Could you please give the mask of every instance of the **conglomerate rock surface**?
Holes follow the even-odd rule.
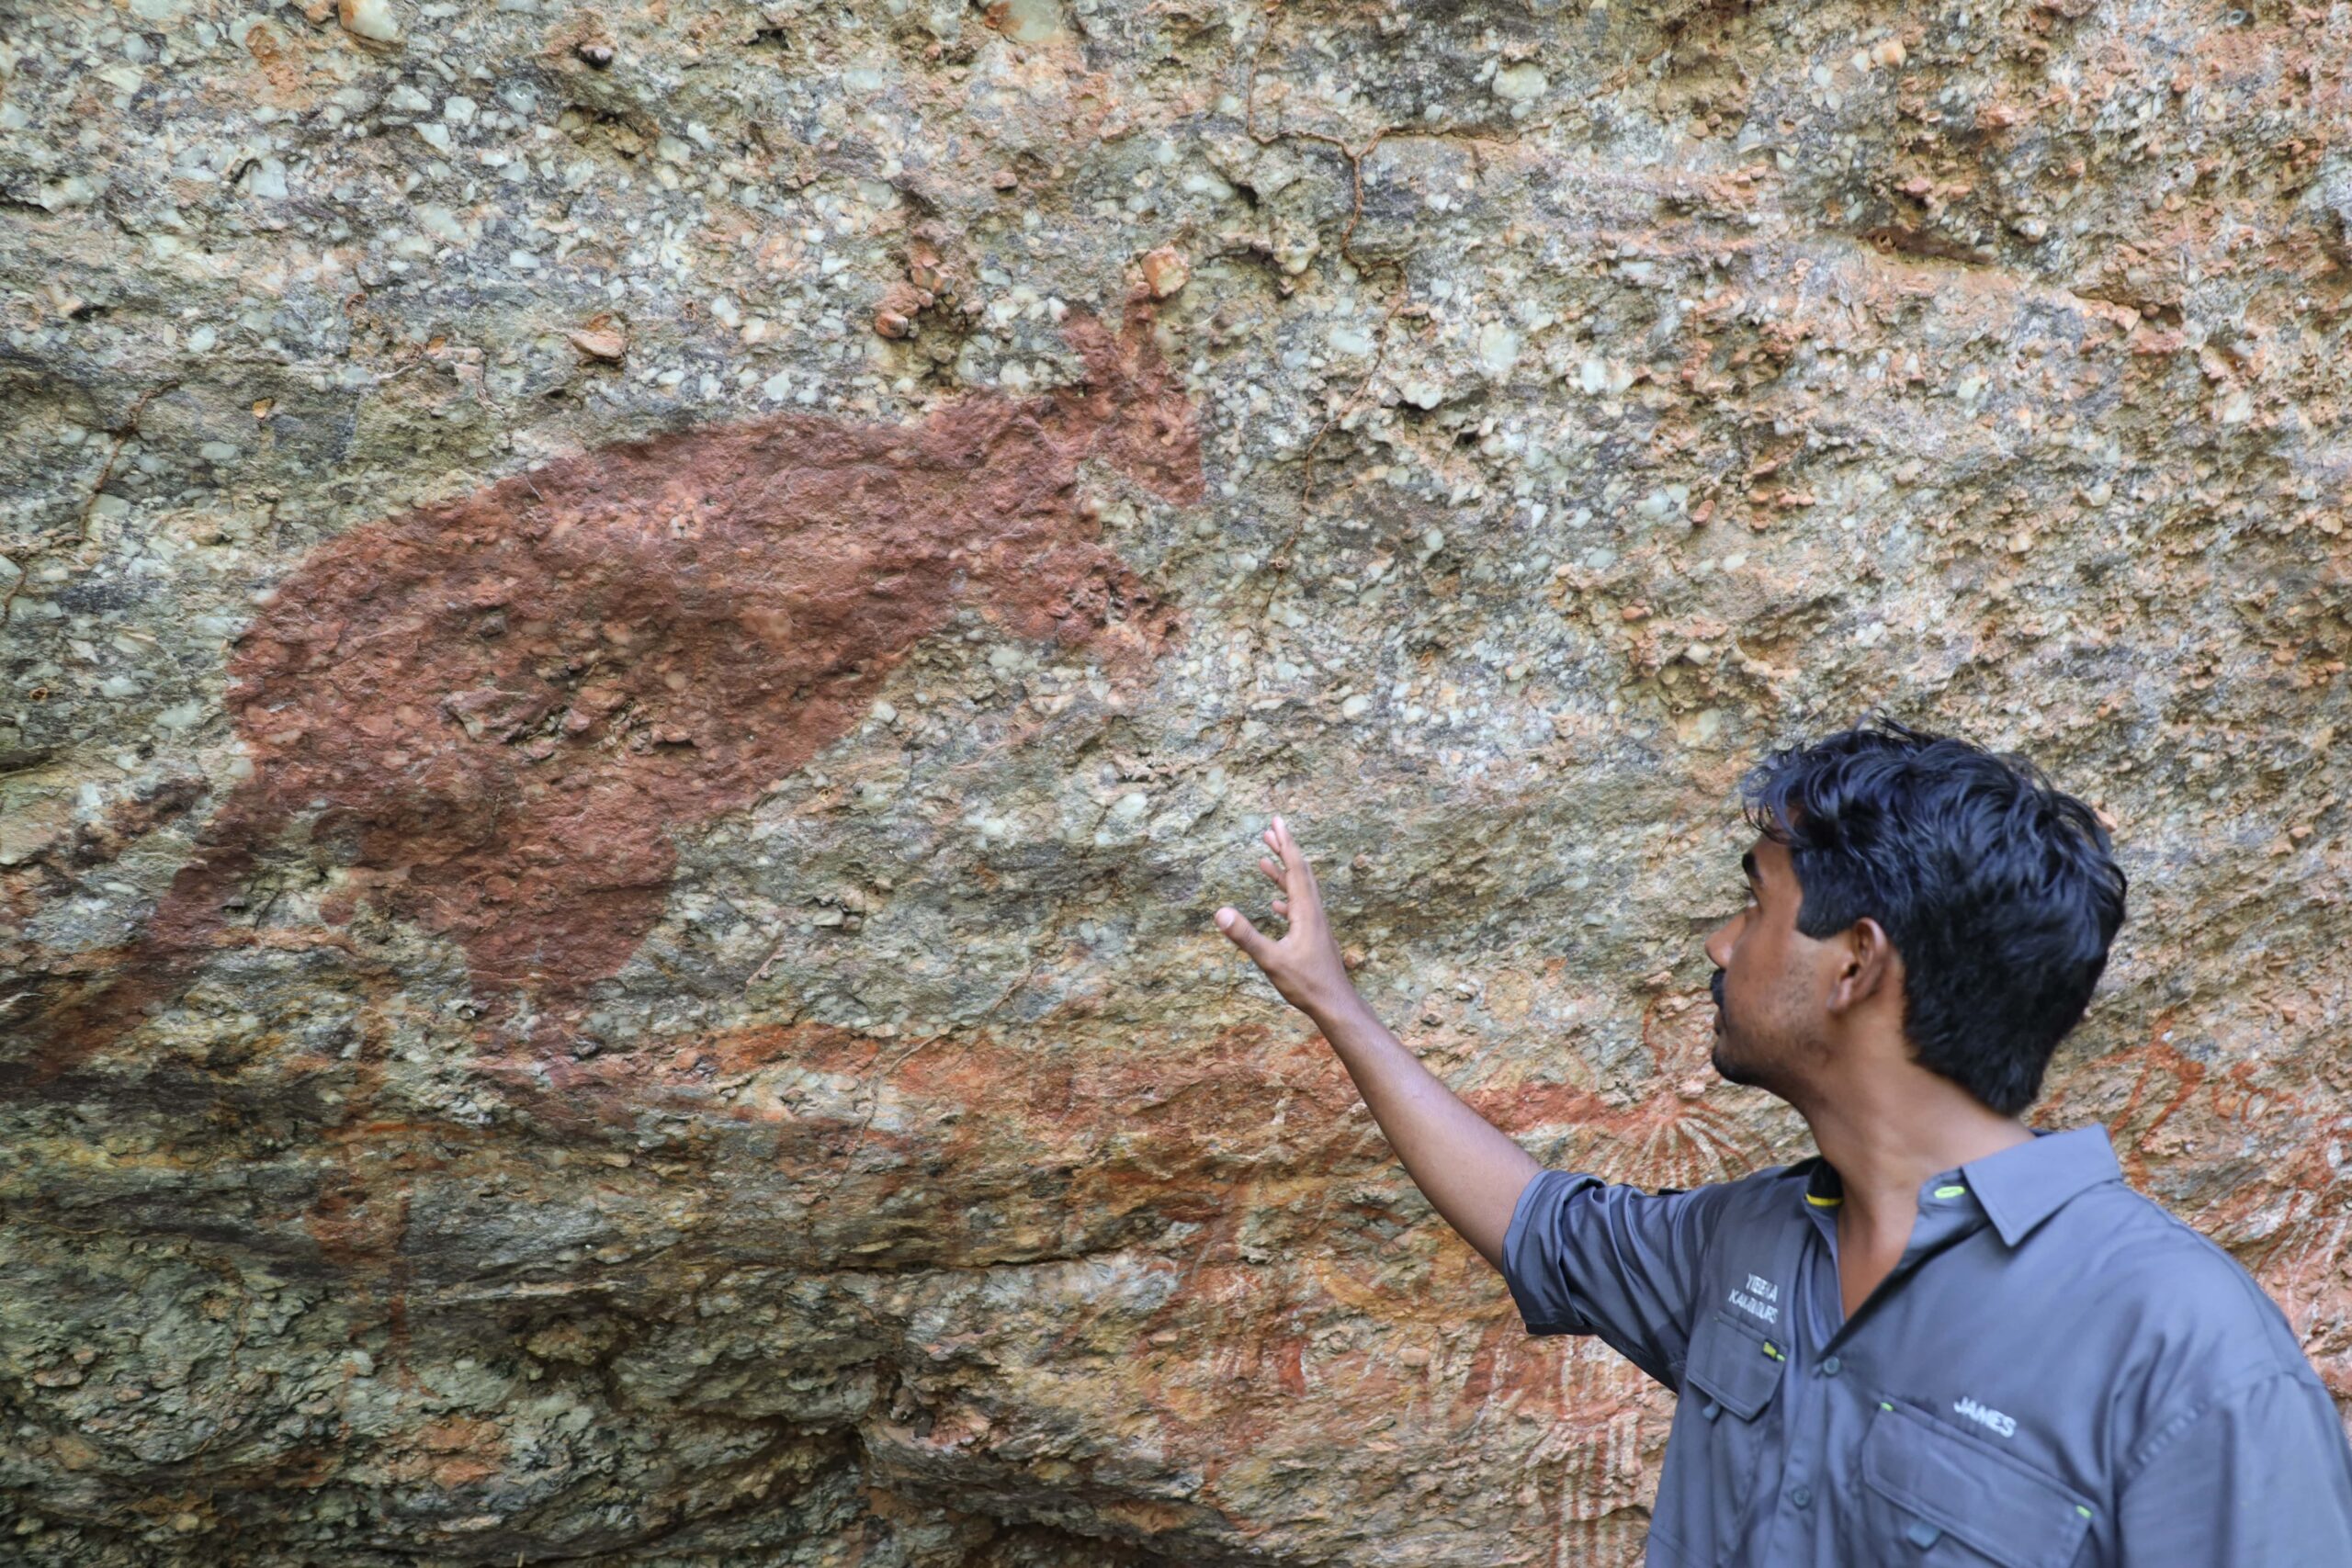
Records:
[[[1598,1346],[1524,1336],[1500,1284],[1410,1188],[1328,1050],[1212,930],[1217,903],[1263,910],[1254,834],[1279,807],[1311,852],[1364,994],[1446,1079],[1547,1163],[1682,1186],[1805,1153],[1790,1117],[1709,1072],[1703,933],[1736,902],[1736,779],[1759,750],[1883,706],[2034,757],[2113,820],[2132,886],[2131,921],[2038,1118],[2111,1127],[2130,1175],[2255,1269],[2339,1393],[2352,1398],[2343,784],[2352,12],[2341,6],[1965,0],[1906,7],[1529,0],[479,3],[19,0],[0,17],[0,1559],[31,1564],[1601,1564],[1634,1560],[1672,1402]]]

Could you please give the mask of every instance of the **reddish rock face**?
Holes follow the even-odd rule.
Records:
[[[1178,634],[1178,621],[1106,547],[1076,491],[1080,464],[1098,456],[1171,501],[1195,501],[1202,491],[1198,434],[1189,402],[1151,346],[1148,312],[1137,307],[1119,335],[1080,313],[1065,329],[1088,366],[1085,384],[1030,399],[969,394],[910,426],[865,425],[790,414],[594,450],[351,532],[320,549],[276,588],[231,662],[227,704],[255,771],[220,809],[155,914],[127,981],[64,1020],[35,1077],[51,1076],[130,1023],[182,981],[188,958],[222,936],[222,908],[266,846],[306,838],[348,869],[342,914],[363,899],[460,942],[479,996],[522,990],[550,1005],[620,968],[661,914],[679,828],[739,808],[856,723],[893,667],[966,601],[1015,637],[1088,648],[1116,672],[1145,670]]]

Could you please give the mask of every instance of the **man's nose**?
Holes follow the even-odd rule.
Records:
[[[1717,969],[1727,969],[1733,936],[1740,917],[1736,916],[1718,926],[1708,937],[1702,950]]]

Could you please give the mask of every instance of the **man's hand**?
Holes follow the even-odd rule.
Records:
[[[1261,836],[1276,858],[1260,858],[1259,867],[1282,891],[1272,902],[1272,913],[1287,921],[1287,932],[1277,941],[1260,933],[1247,918],[1229,906],[1217,909],[1215,919],[1224,933],[1255,963],[1288,1003],[1312,1014],[1330,1009],[1353,992],[1341,953],[1331,934],[1314,874],[1279,815]]]
[[[1520,1146],[1462,1102],[1384,1026],[1357,994],[1329,928],[1316,879],[1279,816],[1263,838],[1277,858],[1261,859],[1260,869],[1283,890],[1272,910],[1289,923],[1281,940],[1268,939],[1229,905],[1216,911],[1216,924],[1265,974],[1286,1001],[1308,1014],[1345,1066],[1377,1123],[1436,1211],[1476,1250],[1498,1269],[1516,1201],[1540,1168]]]

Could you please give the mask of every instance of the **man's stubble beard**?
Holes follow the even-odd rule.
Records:
[[[1727,1055],[1727,1048],[1736,1037],[1729,1014],[1725,995],[1726,975],[1718,968],[1711,977],[1711,989],[1716,1010],[1716,1021],[1711,1049],[1711,1066],[1724,1081],[1745,1085],[1750,1081],[1734,1055]]]
[[[1794,1080],[1788,1069],[1787,1053],[1779,1047],[1760,1051],[1753,1050],[1751,1043],[1735,1042],[1729,1030],[1717,1038],[1710,1058],[1717,1074],[1727,1083],[1759,1089],[1783,1100],[1791,1100]]]
[[[1753,1031],[1735,1023],[1723,998],[1723,985],[1719,977],[1713,986],[1717,1000],[1717,1015],[1721,1024],[1711,1048],[1711,1066],[1725,1082],[1761,1089],[1783,1100],[1790,1100],[1800,1063],[1823,1053],[1818,1043],[1769,1025]]]
[[[1758,1074],[1751,1058],[1735,1043],[1733,1032],[1728,1027],[1717,1034],[1711,1052],[1711,1063],[1717,1075],[1727,1082],[1742,1086],[1769,1088],[1768,1074]]]

